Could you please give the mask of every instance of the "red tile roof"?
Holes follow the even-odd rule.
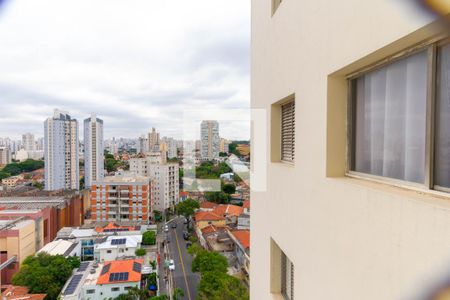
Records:
[[[205,209],[213,209],[217,207],[219,205],[216,203],[211,202],[207,201],[205,201],[200,203],[200,208]]]
[[[120,229],[123,230],[127,229],[130,231],[135,230],[137,229],[133,226],[123,226],[113,223],[115,222],[111,222],[106,225],[107,226],[101,227],[96,227],[95,231],[96,230],[98,232],[102,232],[106,230],[110,230],[109,231],[116,229]]]
[[[16,286],[10,285],[12,286],[8,286],[6,290],[1,294],[1,299],[6,300],[43,300],[46,296],[46,294],[29,294],[28,291],[29,291],[27,287],[20,286]]]
[[[234,235],[234,236],[245,249],[250,248],[250,231],[248,230],[234,230],[230,232]]]
[[[182,191],[179,193],[181,197],[186,196],[187,196],[190,194],[186,191]]]
[[[202,229],[201,230],[201,231],[203,235],[215,232],[217,231],[216,227],[214,225],[210,225]]]
[[[213,210],[213,214],[214,213],[221,216],[240,216],[243,212],[243,207],[234,205],[229,205],[231,204],[225,205],[223,204],[218,206]]]
[[[246,200],[243,202],[243,206],[241,206],[245,209],[246,208],[250,208],[250,200]]]
[[[135,262],[141,265],[142,268],[143,260],[141,259],[133,259],[129,260],[119,260],[107,262],[104,263],[103,268],[99,277],[96,284],[112,284],[120,282],[139,282],[141,279],[141,273],[134,270],[133,266]],[[110,273],[128,273],[128,280],[116,281],[110,281]],[[103,269],[108,270],[105,272],[103,272]]]
[[[225,220],[225,218],[212,212],[206,212],[200,211],[195,214],[195,219],[197,222],[200,221],[218,221]]]

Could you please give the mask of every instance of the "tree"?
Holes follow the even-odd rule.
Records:
[[[169,297],[166,295],[159,295],[161,296],[156,296],[149,299],[153,300],[169,300]]]
[[[11,174],[3,171],[0,171],[0,180],[7,178],[11,176]]]
[[[182,215],[188,219],[188,218],[194,214],[195,210],[199,208],[200,206],[198,201],[189,198],[184,201],[179,203],[176,208],[178,214]]]
[[[228,268],[228,263],[226,258],[222,255],[216,252],[211,252],[204,250],[198,252],[192,263],[192,271],[195,272],[205,273],[206,272],[217,272],[226,273]]]
[[[225,193],[231,195],[229,194],[234,194],[236,190],[236,188],[234,184],[224,184],[222,188],[222,191]]]
[[[136,256],[141,257],[141,256],[145,256],[146,254],[146,250],[143,248],[139,248],[135,250],[135,252]]]
[[[205,192],[204,195],[207,200],[213,202],[221,204],[227,204],[229,203],[231,198],[230,195],[223,192]]]
[[[12,283],[15,285],[24,286],[28,287],[30,293],[47,293],[46,299],[52,300],[57,298],[64,285],[71,275],[73,269],[79,267],[80,263],[77,257],[73,257],[65,258],[61,255],[52,256],[46,253],[40,253],[36,256],[28,256],[23,262],[20,271],[13,276]]]
[[[148,293],[146,289],[141,289],[135,286],[131,288],[130,288],[126,294],[121,294],[113,300],[147,300],[149,297]]]
[[[184,297],[184,292],[183,290],[179,288],[175,288],[173,294],[173,298],[174,300],[178,300],[182,297]]]
[[[162,219],[162,215],[161,211],[155,210],[153,211],[154,217],[156,222],[160,221]]]
[[[148,231],[147,231],[143,234],[142,241],[142,245],[155,245],[156,243],[156,232],[152,230]]]
[[[43,190],[44,186],[44,184],[35,180],[32,181],[32,186],[40,190]]]
[[[233,300],[248,300],[249,296],[248,289],[244,286],[240,280],[236,278],[225,273],[217,272],[207,272],[202,275],[198,288],[198,299],[203,300],[220,300],[224,299]]]

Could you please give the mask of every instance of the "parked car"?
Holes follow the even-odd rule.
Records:
[[[177,228],[177,223],[173,222],[171,226],[173,228]]]
[[[184,224],[188,224],[188,219],[186,218],[184,218]]]
[[[170,261],[169,259],[169,270],[174,271],[175,270],[175,266],[174,261],[172,258]]]
[[[189,234],[186,230],[185,232],[184,230],[183,235],[184,240],[188,240],[189,238]]]
[[[169,231],[169,229],[168,225],[165,225],[164,227],[164,231],[167,232]]]
[[[191,242],[187,242],[186,244],[186,248],[188,248],[193,244]]]

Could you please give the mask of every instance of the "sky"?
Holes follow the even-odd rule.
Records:
[[[82,121],[93,113],[104,120],[104,137],[137,137],[156,127],[162,136],[183,137],[183,128],[190,111],[196,111],[199,119],[220,119],[220,136],[231,139],[250,139],[249,113],[250,101],[250,0],[126,0],[5,0],[0,2],[0,50],[0,137],[20,138],[22,133],[31,132],[38,137],[43,135],[43,121],[52,115],[55,108],[67,111],[80,122],[80,137],[82,132]],[[200,120],[191,119],[190,123],[199,125]]]

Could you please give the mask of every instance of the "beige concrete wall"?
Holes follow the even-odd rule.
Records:
[[[22,262],[27,256],[34,255],[36,251],[36,242],[35,227],[35,223],[34,221],[30,221],[27,225],[21,228],[20,227],[19,236],[19,253],[18,251],[19,257],[19,261]]]
[[[341,1],[283,0],[272,18],[271,0],[252,0],[252,108],[266,108],[270,117],[271,105],[294,93],[296,100],[296,157],[294,166],[271,161],[270,139],[268,143],[268,192],[252,192],[251,251],[251,300],[279,299],[269,291],[277,285],[271,285],[271,238],[295,264],[295,300],[404,299],[419,299],[443,280],[450,281],[450,195],[429,193],[366,180],[346,177],[344,173],[346,135],[345,130],[345,73],[400,50],[436,33],[432,29],[419,32],[409,38],[404,38],[433,21],[432,17],[423,15],[405,3],[413,1],[380,0],[376,1],[347,0]]]

